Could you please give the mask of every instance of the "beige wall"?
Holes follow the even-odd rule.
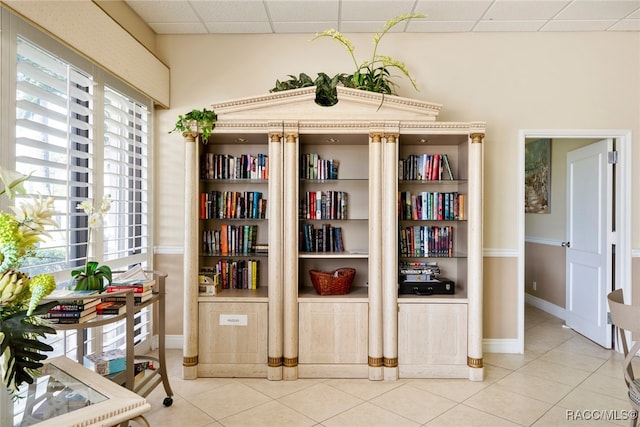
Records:
[[[565,308],[566,298],[566,249],[560,246],[534,243],[525,243],[525,292],[536,297],[549,302],[561,308]],[[533,289],[533,282],[536,282],[536,290]]]
[[[415,93],[406,80],[399,79],[399,94],[444,104],[440,121],[486,120],[484,221],[485,273],[485,338],[516,338],[517,312],[518,195],[518,131],[524,129],[630,129],[634,135],[640,134],[640,33],[456,33],[450,34],[388,34],[378,51],[404,61],[422,90]],[[171,109],[158,112],[156,124],[158,165],[156,200],[160,214],[156,222],[156,241],[159,247],[179,251],[183,244],[183,145],[178,134],[167,135],[178,114],[216,102],[266,93],[278,79],[302,72],[315,76],[320,70],[330,74],[352,71],[350,59],[342,47],[327,39],[309,42],[311,35],[227,35],[159,36],[156,42],[157,54],[171,69]],[[356,46],[359,60],[370,54],[371,36],[360,34],[349,36]],[[638,228],[633,228],[632,246],[637,247],[640,241]],[[627,195],[633,202],[633,213],[637,214],[637,199]],[[636,150],[633,163],[638,164]]]

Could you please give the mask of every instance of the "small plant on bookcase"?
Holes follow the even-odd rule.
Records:
[[[168,133],[179,132],[185,137],[190,133],[194,133],[196,136],[201,135],[202,137],[201,141],[206,144],[215,126],[218,117],[214,111],[203,108],[202,110],[194,109],[183,115],[179,115],[173,129]]]

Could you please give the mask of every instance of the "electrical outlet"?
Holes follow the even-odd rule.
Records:
[[[532,286],[534,291],[537,291],[537,282],[535,281],[533,281]]]

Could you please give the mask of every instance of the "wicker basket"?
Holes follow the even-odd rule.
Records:
[[[316,270],[310,270],[309,272],[312,283],[317,293],[321,295],[341,295],[348,294],[356,272],[356,268],[340,268],[331,272],[324,272]]]

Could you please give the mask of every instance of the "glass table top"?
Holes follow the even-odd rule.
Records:
[[[42,375],[31,385],[25,384],[19,389],[18,399],[13,401],[13,427],[23,427],[30,426],[48,419],[72,412],[76,410],[108,400],[107,397],[53,364],[46,364],[41,370]]]

